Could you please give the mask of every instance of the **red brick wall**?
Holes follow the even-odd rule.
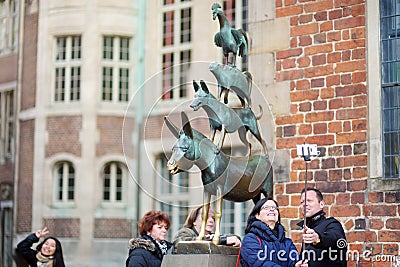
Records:
[[[399,251],[400,229],[399,208],[400,192],[368,192],[367,139],[367,107],[366,24],[365,0],[322,0],[318,1],[300,0],[276,0],[276,17],[290,19],[290,45],[288,49],[276,52],[276,82],[290,81],[290,115],[276,118],[276,149],[287,149],[291,150],[290,182],[276,185],[275,192],[282,209],[282,218],[292,218],[292,228],[296,219],[302,217],[298,207],[300,192],[304,185],[305,171],[305,161],[296,155],[296,145],[304,142],[316,144],[322,149],[321,156],[309,163],[308,178],[311,186],[315,186],[323,192],[326,198],[328,215],[337,217],[344,224],[350,249],[364,250],[373,249],[373,254],[386,254],[397,255]],[[300,242],[300,232],[292,234],[295,242]],[[385,265],[363,263],[363,266],[390,266],[385,261]],[[348,266],[355,266],[356,261],[351,261]]]
[[[48,141],[45,149],[47,158],[55,154],[60,153],[70,153],[76,156],[81,156],[81,146],[79,138],[79,135],[82,128],[82,118],[79,116],[57,116],[53,117],[47,117],[47,123]]]
[[[102,219],[95,219],[94,236],[96,238],[121,238],[128,239],[133,237],[137,235],[135,233],[134,235],[132,224],[133,226],[133,222],[132,220],[122,219],[109,219],[106,218]]]
[[[25,16],[24,38],[23,55],[23,62],[22,85],[23,89],[21,92],[21,110],[32,108],[35,106],[36,90],[36,81],[37,49],[37,37],[38,13],[31,15]]]
[[[52,236],[70,238],[79,238],[80,236],[80,219],[78,218],[43,218],[43,225],[47,226]]]
[[[10,54],[12,55],[2,56],[0,58],[0,64],[1,68],[0,75],[0,83],[2,83],[13,82],[17,80],[17,55],[15,54]]]
[[[123,152],[122,145],[123,121],[124,119],[123,117],[103,116],[99,116],[97,119],[97,127],[100,134],[100,140],[96,147],[96,156],[101,156],[115,153],[120,154]]]
[[[18,200],[16,204],[16,211],[17,215],[16,220],[17,227],[16,228],[17,233],[25,233],[31,231],[32,215],[32,198],[33,176],[34,137],[35,123],[34,119],[27,121],[22,121],[20,124],[20,151],[17,152],[19,157],[19,166],[18,189]]]

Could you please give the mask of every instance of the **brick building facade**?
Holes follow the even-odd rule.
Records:
[[[135,235],[137,219],[150,209],[162,209],[171,216],[171,237],[182,224],[190,207],[201,203],[201,182],[197,173],[171,177],[166,170],[166,161],[174,140],[163,126],[163,117],[167,115],[174,121],[178,121],[181,109],[195,116],[186,102],[194,97],[190,81],[203,79],[210,84],[215,81],[208,71],[209,61],[221,61],[222,53],[213,43],[213,36],[218,29],[217,22],[211,19],[211,6],[214,1],[195,0],[189,1],[74,1],[25,1],[23,37],[19,59],[18,48],[4,54],[0,49],[0,93],[14,91],[16,117],[15,154],[8,159],[0,162],[0,183],[2,188],[7,184],[14,185],[10,199],[1,200],[2,219],[6,207],[14,213],[12,244],[2,241],[1,253],[11,251],[26,234],[46,225],[62,240],[66,262],[75,266],[121,266],[125,260],[127,239]],[[279,202],[284,225],[296,244],[300,245],[300,232],[294,225],[302,218],[299,203],[305,177],[305,161],[296,155],[296,145],[304,143],[317,144],[322,154],[308,164],[308,183],[324,192],[327,215],[336,217],[344,224],[350,250],[369,257],[350,260],[348,266],[395,266],[395,262],[375,260],[381,255],[399,255],[400,225],[400,179],[395,155],[399,153],[399,115],[385,117],[383,94],[385,88],[396,87],[399,81],[387,81],[384,62],[397,62],[398,58],[386,59],[383,44],[395,38],[391,35],[385,39],[382,21],[400,15],[400,3],[395,2],[392,14],[384,15],[383,7],[391,1],[339,0],[291,0],[259,1],[226,0],[219,1],[236,28],[246,28],[250,40],[248,61],[239,62],[239,67],[249,71],[257,88],[253,88],[254,105],[261,103],[265,111],[260,126],[274,165],[274,197]],[[223,232],[242,233],[251,203],[224,203]],[[208,134],[208,121],[194,121],[193,127]],[[386,119],[391,123],[390,134],[397,134],[397,141],[387,139]],[[399,113],[400,97],[397,92],[397,104],[388,108]],[[240,142],[233,137],[232,146],[241,146]],[[139,14],[145,10],[145,16],[141,21]],[[7,4],[20,1],[4,0]],[[189,87],[179,86],[188,81]]]

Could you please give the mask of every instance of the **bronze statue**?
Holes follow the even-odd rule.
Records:
[[[216,62],[212,62],[208,68],[217,80],[218,84],[218,99],[221,99],[222,94],[224,94],[224,103],[227,104],[228,102],[228,91],[231,90],[235,92],[239,98],[241,102],[242,107],[245,107],[245,99],[250,107],[251,105],[251,94],[252,78],[250,72],[242,72],[235,67],[227,65],[222,65]]]
[[[220,31],[214,35],[214,41],[217,46],[222,48],[225,59],[225,64],[229,63],[228,61],[229,53],[232,53],[233,57],[232,65],[235,65],[236,57],[237,54],[242,57],[247,55],[247,51],[248,43],[246,34],[244,30],[240,29],[236,30],[230,26],[229,22],[221,9],[221,5],[215,2],[212,6],[212,10],[213,20],[218,19],[220,27]]]
[[[205,237],[205,228],[211,199],[211,195],[215,195],[217,199],[217,206],[215,210],[215,220],[216,230],[212,242],[217,245],[220,237],[220,227],[222,212],[222,203],[223,199],[238,202],[243,202],[251,199],[256,203],[261,197],[261,192],[266,196],[271,193],[272,173],[271,163],[267,155],[257,155],[245,157],[235,157],[226,155],[222,152],[215,154],[216,147],[214,143],[205,136],[191,127],[189,120],[186,114],[181,112],[183,129],[179,130],[176,126],[165,117],[166,124],[170,130],[178,140],[174,144],[171,157],[168,162],[167,167],[171,174],[189,170],[194,165],[198,166],[201,170],[201,176],[204,188],[202,216],[202,225],[198,239],[201,240]]]
[[[231,133],[238,131],[240,140],[245,144],[248,149],[248,154],[251,154],[251,146],[246,137],[247,131],[250,131],[262,145],[264,154],[266,154],[267,150],[265,142],[262,138],[259,130],[257,121],[262,117],[262,109],[259,105],[261,112],[257,116],[254,114],[250,107],[244,108],[230,108],[216,99],[209,91],[207,86],[203,80],[200,81],[201,87],[193,80],[193,86],[196,93],[194,98],[190,105],[195,111],[202,107],[205,110],[209,118],[210,124],[210,139],[214,141],[216,130],[221,131],[221,137],[219,141],[217,154],[222,147],[226,133]]]
[[[183,112],[181,113],[182,121],[182,130],[177,127],[165,116],[164,121],[177,140],[173,146],[172,153],[167,165],[168,170],[172,175],[183,171],[187,171],[195,165],[201,170],[201,177],[203,185],[203,197],[202,224],[198,240],[202,240],[205,235],[205,229],[212,195],[216,195],[215,221],[216,231],[212,242],[217,245],[220,238],[220,227],[222,212],[222,199],[238,202],[243,202],[251,199],[257,203],[263,193],[265,197],[272,195],[273,170],[267,151],[266,142],[262,139],[257,120],[262,117],[262,109],[260,105],[260,115],[255,115],[251,109],[251,92],[252,78],[250,72],[242,72],[234,65],[236,56],[239,50],[239,56],[247,55],[247,38],[243,31],[232,29],[223,13],[219,4],[215,3],[212,7],[213,19],[219,18],[220,26],[220,32],[216,34],[214,39],[217,46],[222,47],[227,64],[229,53],[233,54],[234,61],[232,65],[224,65],[214,62],[210,64],[209,69],[217,79],[218,85],[218,100],[210,93],[204,81],[200,81],[200,87],[194,80],[195,97],[190,106],[195,110],[202,108],[206,111],[210,122],[210,139],[201,133],[192,128],[187,115]],[[248,148],[248,155],[239,157],[227,155],[221,151],[226,133],[231,133],[238,131],[241,140]],[[247,131],[251,132],[262,145],[263,150],[257,154],[252,153],[251,146],[246,137]],[[241,101],[241,107],[233,108],[227,106],[229,89],[234,91]],[[213,143],[216,130],[220,130],[222,134],[218,146]],[[219,101],[224,93],[224,103]]]

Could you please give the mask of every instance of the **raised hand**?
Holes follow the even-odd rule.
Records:
[[[44,229],[40,229],[35,232],[36,236],[39,238],[46,236],[49,232],[48,228],[46,227],[42,228]]]

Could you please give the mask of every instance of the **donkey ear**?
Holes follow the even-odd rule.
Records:
[[[193,80],[193,86],[196,93],[199,89],[199,86],[195,80]]]
[[[190,124],[189,119],[186,113],[182,111],[181,114],[182,123],[183,127],[183,130],[186,136],[191,137],[189,138],[193,139],[193,133],[192,128]]]
[[[209,94],[209,91],[207,86],[205,82],[203,81],[205,80],[200,80],[201,87],[203,90],[204,91],[208,94]]]
[[[179,128],[174,125],[170,120],[169,118],[165,116],[164,119],[165,122],[168,128],[171,132],[176,138],[179,138]]]

